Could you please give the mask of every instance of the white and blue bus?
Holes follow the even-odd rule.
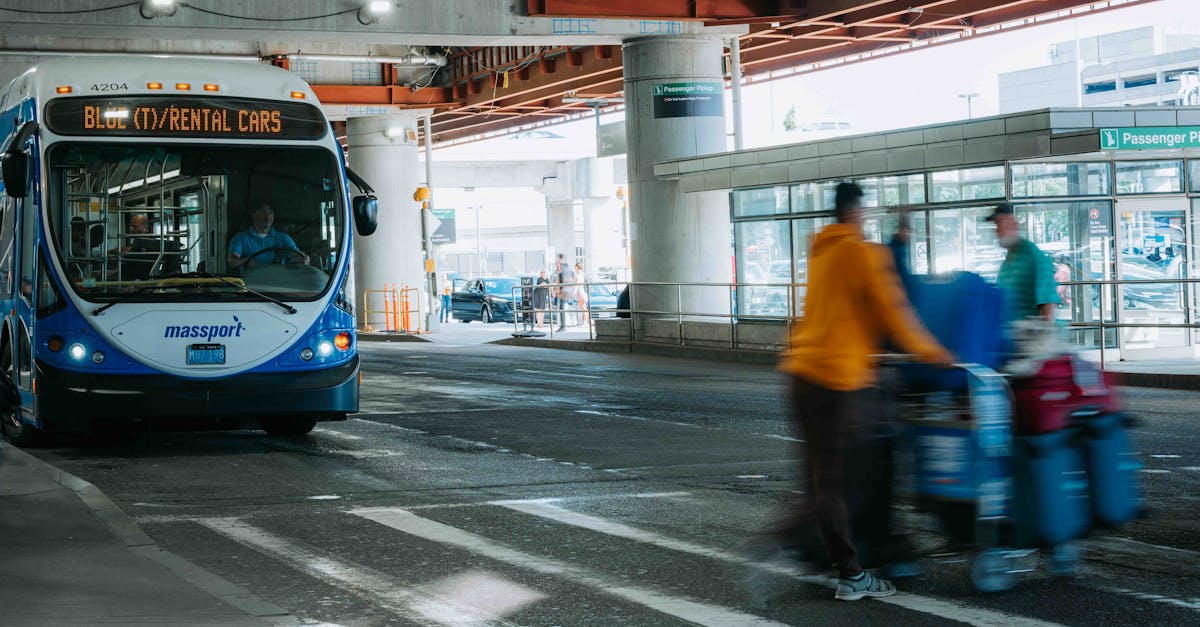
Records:
[[[23,406],[2,418],[5,435],[16,443],[32,443],[44,432],[95,432],[126,423],[164,422],[240,426],[252,420],[272,434],[304,434],[319,420],[338,420],[359,409],[359,365],[353,312],[346,285],[351,247],[350,221],[363,236],[374,231],[377,203],[366,183],[346,169],[341,150],[310,88],[292,73],[262,64],[189,59],[107,57],[62,59],[38,65],[0,91],[0,159],[4,188],[0,201],[0,366],[19,390]],[[350,183],[359,191],[351,202]]]

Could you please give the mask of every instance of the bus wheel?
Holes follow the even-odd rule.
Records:
[[[6,337],[0,345],[0,372],[3,372],[7,380],[0,381],[0,385],[10,386],[9,390],[0,391],[0,429],[10,442],[17,446],[26,447],[37,446],[42,439],[40,431],[31,425],[25,423],[20,420],[20,399],[13,381],[14,372],[11,348]]]
[[[316,416],[295,415],[297,416],[279,416],[261,417],[259,421],[262,429],[272,436],[296,436],[308,434],[316,425]]]

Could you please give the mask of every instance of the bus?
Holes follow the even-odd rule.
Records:
[[[140,425],[258,426],[274,435],[304,435],[320,420],[339,420],[358,410],[360,376],[353,308],[347,280],[352,240],[349,223],[363,236],[375,230],[378,204],[369,185],[351,171],[311,88],[291,72],[265,64],[180,58],[112,57],[62,58],[35,66],[0,91],[0,175],[0,367],[19,394],[22,406],[0,418],[6,438],[19,445],[35,444],[45,433],[94,433]]]

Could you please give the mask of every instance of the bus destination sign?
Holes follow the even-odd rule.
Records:
[[[314,140],[325,136],[326,124],[319,110],[310,104],[231,98],[143,97],[69,98],[51,101],[47,106],[46,121],[51,131],[60,135],[83,136],[118,136],[143,137]]]

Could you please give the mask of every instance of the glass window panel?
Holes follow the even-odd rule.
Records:
[[[1012,165],[1012,194],[1014,198],[1068,196],[1108,195],[1111,189],[1110,184],[1109,164],[1101,162],[1091,163],[1028,163]]]
[[[1177,193],[1182,191],[1183,173],[1183,162],[1178,159],[1168,161],[1140,161],[1116,163],[1116,194],[1134,194]]]
[[[735,225],[736,235],[738,298],[738,315],[786,317],[789,313],[788,286],[792,281],[792,259],[791,234],[788,220],[739,222]],[[763,284],[775,284],[770,287]]]
[[[1190,160],[1190,173],[1189,178],[1190,184],[1190,188],[1192,192],[1200,193],[1200,160]]]
[[[856,181],[864,190],[864,207],[890,207],[925,203],[925,186],[923,174],[907,175],[869,178]]]
[[[943,273],[957,271],[968,271],[977,273],[991,280],[995,279],[1004,254],[996,242],[994,225],[984,220],[992,211],[994,207],[971,207],[938,210],[930,212],[931,247],[934,251],[932,273]]]
[[[800,316],[803,310],[803,300],[805,292],[805,285],[808,279],[807,270],[807,264],[813,238],[820,230],[834,222],[833,217],[815,217],[817,218],[799,219],[792,222],[794,249],[794,257],[793,261],[795,281],[798,285],[796,289],[795,299],[796,307],[795,315]]]
[[[742,217],[771,215],[787,213],[789,209],[788,187],[777,187],[740,190],[733,192],[733,217],[737,218]]]
[[[820,197],[817,185],[813,183],[805,183],[791,186],[791,209],[793,213],[805,213],[819,211],[825,210],[818,201]]]
[[[989,167],[932,172],[931,192],[929,202],[949,202],[1001,198],[1005,197],[1004,166],[993,166]]]

